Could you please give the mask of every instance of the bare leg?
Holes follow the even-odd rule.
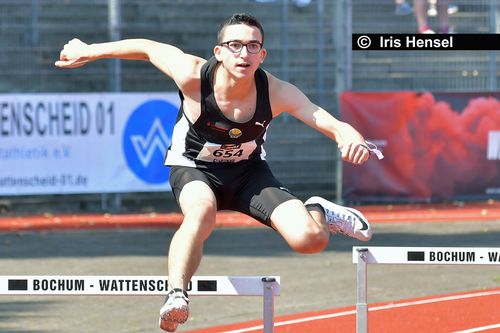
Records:
[[[294,250],[300,253],[315,253],[324,250],[328,243],[330,233],[325,221],[325,217],[323,213],[319,211],[308,211],[300,200],[289,200],[278,206],[271,215],[271,221],[274,228],[280,233],[290,246]]]
[[[419,32],[423,32],[427,29],[429,29],[427,15],[427,4],[428,6],[427,0],[414,0],[413,2],[415,15],[419,31]]]
[[[315,253],[324,250],[328,243],[330,233],[340,233],[357,239],[363,241],[369,241],[372,236],[372,231],[369,223],[362,213],[352,208],[340,206],[332,202],[319,197],[312,197],[306,201],[305,206],[300,200],[290,200],[285,202],[278,206],[272,214],[271,219],[273,227],[280,233],[290,246],[294,250],[301,253]]]
[[[194,181],[185,185],[180,195],[179,201],[184,217],[183,223],[175,234],[170,245],[168,259],[168,266],[169,284],[170,288],[180,288],[186,290],[189,282],[199,266],[203,253],[204,243],[211,233],[215,225],[216,209],[216,199],[212,191],[205,183],[198,181]]]
[[[439,26],[439,32],[442,33],[448,33],[449,31],[449,20],[448,11],[449,1],[447,0],[438,0],[437,5],[438,16]]]
[[[174,332],[177,328],[179,323],[183,323],[188,319],[189,313],[188,300],[186,291],[188,287],[189,282],[199,266],[203,253],[204,242],[209,236],[215,225],[216,207],[216,199],[211,189],[204,183],[200,181],[194,181],[185,185],[181,192],[179,200],[184,217],[183,223],[175,234],[171,242],[168,256],[169,286],[170,291],[167,296],[165,303],[160,310],[160,318],[159,322],[160,328],[168,332]]]

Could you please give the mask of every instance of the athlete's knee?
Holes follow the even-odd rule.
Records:
[[[195,204],[191,205],[187,208],[183,209],[184,215],[183,224],[182,222],[181,228],[184,232],[191,233],[194,237],[199,238],[203,240],[207,239],[210,234],[215,226],[216,218],[216,205],[213,201],[209,200],[200,200]]]
[[[315,253],[323,251],[327,247],[329,239],[329,234],[320,228],[312,227],[307,229],[298,236],[289,242],[293,250],[297,252],[306,254],[311,253]]]
[[[193,202],[193,201],[188,204],[182,206],[183,213],[185,217],[194,218],[204,218],[208,216],[211,216],[215,214],[217,209],[216,201],[209,199],[201,199]]]

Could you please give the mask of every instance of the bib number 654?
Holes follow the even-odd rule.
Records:
[[[243,149],[236,150],[230,150],[218,149],[213,151],[213,155],[216,157],[230,158],[233,157],[241,157],[243,154]]]

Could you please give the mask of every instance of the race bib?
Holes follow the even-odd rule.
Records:
[[[250,155],[252,154],[257,147],[256,141],[249,141],[249,142],[234,144],[218,144],[207,142],[200,151],[196,159],[207,162],[218,163],[231,163],[238,162],[244,160],[248,160]]]

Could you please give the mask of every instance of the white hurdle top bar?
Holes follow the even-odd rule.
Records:
[[[359,251],[365,249],[365,260],[367,264],[428,264],[451,265],[500,265],[500,248],[462,247],[380,247],[375,246],[371,247],[353,247],[353,254],[352,252],[353,263],[358,263]]]
[[[168,288],[168,276],[65,276],[59,275],[57,276],[0,276],[0,295],[146,295],[150,296],[155,295],[165,296]],[[189,295],[209,296],[213,295],[230,296],[264,296],[264,283],[271,281],[273,285],[272,289],[275,296],[280,295],[280,276],[194,276],[191,281],[187,290]]]

